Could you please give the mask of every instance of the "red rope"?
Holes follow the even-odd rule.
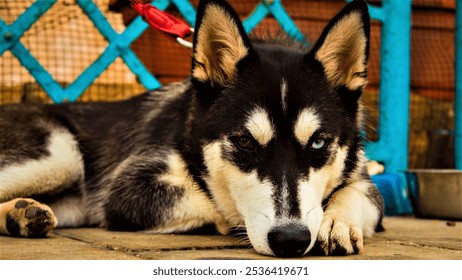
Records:
[[[133,9],[137,11],[144,19],[148,24],[157,29],[161,31],[167,35],[175,39],[178,37],[184,38],[193,33],[192,32],[189,26],[178,19],[167,13],[163,11],[156,8],[150,4],[145,4],[140,0],[130,0],[130,3]]]

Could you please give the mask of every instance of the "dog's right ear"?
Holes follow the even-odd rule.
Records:
[[[237,65],[240,60],[248,55],[251,51],[250,42],[245,32],[241,22],[237,14],[225,1],[215,0],[207,0],[200,2],[197,12],[197,16],[193,44],[192,79],[213,86],[224,86],[235,77],[237,70]]]

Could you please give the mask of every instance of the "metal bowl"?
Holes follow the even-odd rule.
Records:
[[[411,199],[414,209],[415,215],[419,217],[440,218],[462,220],[462,170],[416,169],[407,171],[406,176],[407,176]]]

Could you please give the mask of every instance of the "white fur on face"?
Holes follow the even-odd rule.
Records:
[[[206,145],[203,149],[205,162],[208,169],[208,175],[205,179],[217,205],[228,220],[232,226],[245,226],[251,243],[255,250],[260,254],[271,255],[273,254],[267,242],[267,235],[271,227],[274,223],[275,216],[273,194],[273,188],[269,181],[261,181],[255,171],[250,173],[244,173],[236,166],[231,162],[223,158],[223,149],[233,145],[226,140],[219,140]]]
[[[320,128],[321,122],[316,113],[314,109],[310,108],[304,108],[300,113],[295,123],[293,130],[294,134],[296,138],[302,146],[305,146],[314,133]]]
[[[308,248],[307,252],[313,247],[323,218],[322,201],[326,189],[337,184],[341,176],[344,162],[348,150],[341,150],[334,157],[331,163],[320,169],[310,171],[310,175],[298,181],[298,189],[301,218],[290,217],[284,210],[288,206],[283,204],[282,215],[276,217],[275,194],[275,187],[269,179],[260,179],[256,171],[248,173],[243,172],[234,164],[222,155],[229,149],[233,149],[233,144],[226,139],[221,139],[208,144],[203,147],[205,163],[208,169],[208,176],[204,179],[208,185],[217,206],[233,226],[241,226],[245,225],[251,244],[258,253],[266,255],[274,255],[268,243],[268,233],[275,227],[290,224],[307,227],[311,233],[311,242]],[[282,197],[283,203],[289,203],[287,188]],[[287,183],[281,187],[288,188]]]
[[[245,126],[254,139],[261,145],[264,146],[275,136],[275,130],[267,112],[263,109],[258,107],[252,111],[249,116],[246,123],[245,122]]]
[[[322,202],[325,197],[337,186],[341,183],[342,173],[344,166],[344,162],[347,156],[348,149],[346,147],[342,149],[338,148],[337,141],[331,144],[331,149],[337,152],[333,156],[331,163],[317,170],[313,169],[310,170],[308,179],[303,179],[299,181],[300,209],[302,220],[308,227],[311,233],[311,243],[306,252],[307,252],[314,246],[323,217]]]

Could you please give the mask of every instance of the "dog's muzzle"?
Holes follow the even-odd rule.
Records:
[[[294,257],[299,257],[303,255],[310,244],[311,240],[311,234],[308,228],[297,225],[286,225],[272,229],[268,234],[268,241],[271,249],[276,257],[283,257],[287,258]]]

